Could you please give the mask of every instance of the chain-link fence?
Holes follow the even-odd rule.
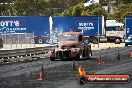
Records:
[[[1,39],[2,37],[3,43],[4,44],[31,44],[32,43],[33,44],[34,43],[33,39],[34,41],[33,37],[33,33],[10,33],[6,34],[0,34]]]
[[[9,34],[5,33],[7,34],[0,34],[0,38],[2,38],[3,48],[4,49],[10,49],[25,48],[29,48],[27,47],[31,48],[29,47],[35,47],[34,44],[34,34],[32,33],[7,33]]]
[[[0,35],[0,39],[1,39],[3,44],[2,47],[0,43],[0,48],[5,49],[15,49],[28,48],[32,48],[37,46],[38,43],[39,46],[43,46],[49,44],[50,44],[50,37],[48,36],[34,36],[34,33],[4,33],[6,34],[2,33]]]

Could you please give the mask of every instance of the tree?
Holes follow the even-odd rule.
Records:
[[[125,5],[127,4],[122,4],[115,10],[114,14],[114,18],[120,22],[123,22],[126,16],[131,15],[132,17],[132,3],[129,4]]]
[[[72,16],[81,16],[81,14],[84,9],[85,8],[83,4],[81,4],[83,3],[79,4],[73,7]]]
[[[89,9],[87,10],[83,10],[81,14],[81,16],[91,16],[91,13]]]
[[[112,20],[114,20],[115,19],[114,14],[108,14],[108,15],[107,19]]]
[[[0,15],[12,15],[13,14],[12,9],[12,7],[10,7],[14,4],[13,3],[12,4],[13,0],[1,0],[0,3]]]
[[[2,8],[2,10],[1,10],[4,16],[5,15],[10,15],[8,14],[8,10],[9,8],[11,12],[12,10],[12,15],[19,16],[32,16],[36,15],[39,16],[46,15],[50,15],[51,14],[50,11],[51,13],[50,9],[51,10],[49,6],[48,2],[47,2],[44,0],[10,0],[11,1],[9,2],[9,0],[8,0],[8,3],[13,3],[14,4],[9,4],[11,5],[7,4],[2,6],[0,5]]]
[[[94,4],[90,6],[86,7],[84,7],[84,3],[80,3],[75,6],[69,8],[71,9],[67,9],[63,11],[60,15],[61,16],[94,16],[92,15],[97,16],[101,16],[102,14],[105,18],[106,20],[108,16],[108,14],[106,10],[102,8],[102,6],[98,4]]]
[[[65,10],[61,13],[60,12],[59,16],[72,16],[72,12],[73,10],[71,6],[69,9]]]
[[[108,2],[107,0],[99,0],[100,5],[103,6],[107,6]]]
[[[62,12],[61,17],[62,15],[65,16],[93,16],[91,15],[99,16],[104,15],[106,19],[107,15],[107,11],[106,13],[105,9],[103,9],[101,5],[97,4],[94,4],[90,6],[86,7],[84,7],[84,3],[80,3],[75,6],[69,8],[71,9],[64,10],[64,12]]]
[[[32,15],[36,15],[40,16],[44,15],[48,15],[47,12],[48,14],[48,9],[49,7],[47,2],[43,0],[32,0],[34,1],[30,0],[16,0],[13,7],[15,13],[13,14],[18,15],[26,15],[27,16]]]
[[[48,2],[50,3],[49,4],[52,9],[53,9],[54,13],[51,14],[54,15],[59,15],[57,14],[61,15],[64,14],[64,15],[68,15],[71,13],[68,11],[72,10],[70,8],[76,5],[81,2],[83,1],[80,0],[52,0]],[[82,0],[84,1],[86,0]]]
[[[125,4],[127,4],[132,3],[132,0],[120,0]]]
[[[5,2],[9,1],[14,3],[15,4],[10,6],[10,7],[12,11],[13,15],[22,16],[30,16],[30,15],[34,16],[35,15],[40,16],[44,15],[42,16],[49,15],[47,16],[51,15],[52,16],[57,15],[66,9],[79,3],[80,2],[82,1],[78,0],[3,0],[0,2]],[[4,5],[2,6],[0,5],[1,8],[0,9],[2,11],[3,15],[9,15],[8,11],[9,7]]]

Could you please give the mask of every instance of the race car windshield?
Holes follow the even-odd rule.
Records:
[[[59,37],[59,41],[78,41],[78,35],[60,35]]]

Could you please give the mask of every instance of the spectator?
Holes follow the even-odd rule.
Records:
[[[1,37],[0,38],[0,48],[3,48],[3,41]]]

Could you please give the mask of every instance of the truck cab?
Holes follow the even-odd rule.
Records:
[[[124,25],[125,24],[120,23],[115,20],[106,20],[106,27],[105,28],[106,32],[105,30],[106,34],[105,32],[107,39],[107,41],[112,41],[113,43],[113,41],[117,44],[118,44],[124,41],[125,40],[123,40],[125,36]]]
[[[68,59],[79,60],[85,57],[89,58],[91,54],[92,53],[91,48],[88,44],[84,44],[82,40],[83,40],[83,37],[81,32],[73,32],[72,30],[69,32],[64,32],[59,34],[58,43],[58,47],[50,51],[50,60],[52,60],[52,61],[56,59],[60,59],[63,60]]]

